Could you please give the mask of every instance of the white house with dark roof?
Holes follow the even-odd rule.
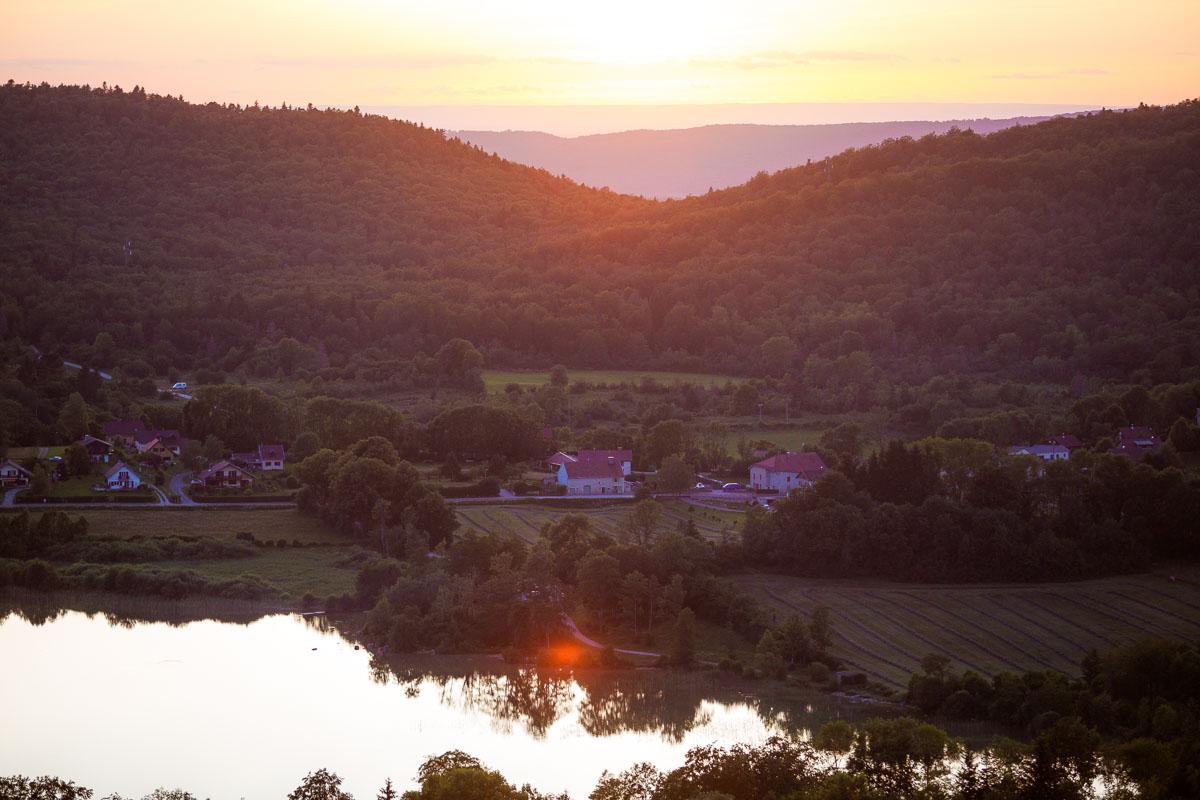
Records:
[[[105,483],[110,490],[120,491],[138,489],[143,482],[137,472],[122,461],[117,462],[105,472]]]
[[[32,473],[13,460],[6,459],[0,462],[0,487],[20,487],[29,485],[32,479]]]
[[[581,461],[565,462],[559,466],[557,483],[566,487],[567,495],[617,495],[629,493],[622,466],[615,461]]]
[[[775,455],[753,464],[750,469],[750,487],[757,491],[777,491],[783,496],[795,489],[809,487],[823,476],[827,467],[817,453],[787,452]]]

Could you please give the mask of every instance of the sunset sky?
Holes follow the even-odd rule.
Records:
[[[135,85],[193,100],[377,107],[869,103],[1057,104],[1084,107],[1174,102],[1200,93],[1200,3],[1195,0],[1100,0],[1056,2],[871,1],[741,0],[737,2],[624,0],[589,3],[548,0],[393,2],[382,0],[219,0],[163,3],[138,0],[4,0],[0,61],[5,80]]]

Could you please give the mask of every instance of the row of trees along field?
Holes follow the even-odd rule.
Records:
[[[1013,128],[984,137],[965,131],[868,147],[685,201],[653,202],[592,189],[502,160],[420,126],[350,111],[186,103],[181,99],[110,88],[10,84],[0,87],[3,167],[0,171],[0,335],[130,374],[201,368],[256,374],[428,382],[432,357],[449,339],[466,338],[495,365],[654,367],[803,377],[813,395],[835,403],[870,394],[881,380],[912,387],[949,372],[1066,384],[1077,374],[1148,383],[1196,378],[1197,283],[1200,102],[1108,112]]]

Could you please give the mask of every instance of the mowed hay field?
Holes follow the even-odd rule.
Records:
[[[566,514],[572,513],[585,515],[596,530],[618,537],[622,536],[626,528],[625,521],[632,508],[631,502],[591,508],[554,507],[528,503],[462,504],[454,506],[463,532],[473,530],[482,533],[508,533],[529,542],[535,541],[543,525]],[[740,528],[742,515],[738,513],[698,507],[675,501],[662,502],[664,512],[661,523],[662,530],[673,530],[691,517],[702,537],[717,540],[727,531],[731,534]]]
[[[818,603],[830,608],[836,654],[879,682],[898,688],[905,686],[910,675],[920,671],[919,660],[928,652],[948,656],[958,670],[972,669],[987,677],[1006,670],[1051,669],[1074,675],[1079,673],[1081,659],[1089,649],[1105,650],[1146,637],[1195,641],[1200,635],[1200,568],[1185,567],[1173,570],[1071,583],[1019,584],[934,585],[812,580],[770,575],[741,575],[736,580],[780,617],[794,611],[806,616]]]
[[[739,383],[745,379],[732,376],[697,373],[653,371],[590,370],[568,370],[569,380],[599,384],[615,385],[623,383],[633,385],[639,384],[644,378],[651,378],[659,383],[667,385],[678,382],[705,385],[722,385],[729,382]],[[500,370],[484,370],[482,376],[488,392],[502,392],[508,384],[515,384],[524,387],[536,387],[549,383],[550,371]]]
[[[179,536],[188,538],[211,537],[230,539],[243,532],[252,533],[259,542],[287,542],[283,547],[271,545],[254,548],[253,555],[239,558],[147,562],[136,566],[151,569],[188,569],[216,579],[236,578],[242,575],[256,575],[295,598],[310,593],[319,597],[342,594],[353,590],[357,567],[343,563],[354,547],[352,542],[317,519],[300,513],[295,509],[233,509],[204,507],[195,509],[150,508],[144,509],[72,509],[66,513],[87,517],[90,536],[118,538]],[[305,546],[292,546],[295,541]]]
[[[348,543],[345,538],[315,517],[302,514],[294,508],[276,508],[258,509],[205,507],[201,508],[160,508],[130,509],[126,508],[70,510],[69,515],[87,517],[89,534],[104,537],[130,538],[136,536],[154,537],[175,536],[188,537],[231,536],[244,532],[252,533],[259,540],[283,539],[290,543],[295,540],[305,543]]]

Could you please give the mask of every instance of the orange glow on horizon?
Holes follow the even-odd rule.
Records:
[[[378,106],[858,103],[1043,103],[1112,106],[1175,102],[1198,93],[1200,80],[1200,4],[1191,0],[1071,0],[1053,4],[963,3],[958,0],[847,0],[836,5],[812,0],[614,0],[600,7],[546,0],[516,0],[503,4],[450,0],[431,5],[381,0],[215,0],[206,4],[158,4],[145,0],[8,0],[0,36],[4,78],[33,82],[115,84],[206,101]]]

